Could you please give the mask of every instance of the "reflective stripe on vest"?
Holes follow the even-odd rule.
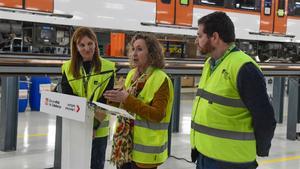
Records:
[[[236,107],[245,108],[245,106],[241,99],[237,99],[228,98],[221,96],[217,95],[213,93],[208,92],[202,89],[200,89],[198,88],[196,95],[207,100],[211,103],[216,103],[227,106]]]
[[[99,127],[102,128],[110,126],[109,125],[109,121],[102,121]]]
[[[147,121],[135,120],[134,123],[135,126],[137,126],[150,129],[153,130],[168,130],[169,124],[170,123],[155,123]]]
[[[159,154],[164,152],[167,148],[168,147],[168,143],[166,142],[164,145],[160,146],[147,146],[139,144],[134,144],[134,148],[132,148],[136,151],[139,151],[144,153]]]
[[[227,162],[240,163],[253,162],[256,157],[256,141],[254,135],[253,122],[251,112],[242,103],[237,84],[238,74],[242,66],[248,63],[252,63],[258,67],[254,60],[241,51],[237,51],[229,54],[215,70],[211,73],[209,60],[206,61],[199,84],[199,88],[198,95],[194,102],[192,111],[191,138],[191,145],[204,155],[213,159]],[[209,103],[214,102],[214,105]]]
[[[254,133],[244,132],[240,132],[224,130],[213,128],[208,127],[203,125],[198,124],[192,121],[191,124],[191,128],[198,132],[212,136],[223,138],[238,140],[255,140],[255,138]]]

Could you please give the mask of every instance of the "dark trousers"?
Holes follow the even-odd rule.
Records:
[[[107,144],[107,138],[109,137],[100,137],[98,138],[94,138],[92,142],[92,147],[91,164],[91,169],[104,169],[105,159],[106,150]]]
[[[217,160],[207,157],[200,153],[197,159],[196,168],[197,169],[256,169],[258,165],[256,161],[251,162],[247,163],[234,163],[221,161]]]
[[[131,163],[126,163],[120,167],[117,167],[117,169],[146,169],[144,168],[140,168],[133,162]],[[155,168],[146,168],[149,169],[157,169],[157,167],[153,167]]]

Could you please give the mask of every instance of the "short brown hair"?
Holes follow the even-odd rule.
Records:
[[[133,62],[132,51],[134,42],[139,39],[143,39],[145,41],[147,49],[148,49],[148,59],[150,63],[149,65],[161,69],[165,67],[165,64],[163,50],[162,46],[159,42],[157,38],[152,34],[148,33],[138,33],[136,34],[135,34],[128,46],[128,54],[131,67],[135,67],[133,66]]]
[[[226,43],[230,43],[235,41],[235,30],[233,22],[227,14],[223,12],[217,11],[204,16],[198,20],[198,26],[201,25],[205,26],[204,27],[203,32],[209,37],[211,37],[214,32],[217,32],[222,40]]]
[[[95,49],[92,61],[92,67],[94,67],[95,72],[100,72],[101,68],[100,69],[101,63],[99,55],[98,43],[96,35],[93,31],[92,29],[85,27],[80,27],[76,29],[76,30],[73,34],[71,42],[71,62],[70,71],[73,75],[75,78],[79,78],[80,72],[80,65],[82,61],[82,57],[79,52],[77,48],[77,43],[85,36],[91,39],[95,44]]]

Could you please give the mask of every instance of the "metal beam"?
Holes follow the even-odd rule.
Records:
[[[17,141],[17,137],[18,115],[18,79],[17,75],[12,77],[1,77],[1,85],[2,89],[1,96],[1,102],[0,123],[0,150],[3,151],[15,151],[16,149]]]
[[[287,126],[287,139],[292,140],[296,140],[297,138],[297,124],[299,112],[299,78],[289,78],[289,93],[288,97],[289,97],[288,107]]]
[[[27,56],[26,57],[17,55],[0,55],[0,75],[19,75],[23,74],[30,75],[36,75],[38,74],[43,75],[47,74],[50,75],[60,75],[61,73],[60,66],[70,58],[65,57],[61,57],[59,60],[58,57],[52,56],[41,56],[39,57],[35,55],[34,58]],[[165,70],[168,74],[175,75],[180,75],[199,76],[204,65],[204,61],[199,59],[191,59],[177,60],[168,58],[166,61],[166,65]],[[259,63],[259,64],[263,71],[264,75],[271,76],[300,76],[300,63],[289,64],[291,63]],[[128,58],[113,58],[111,57],[106,59],[108,59],[116,63],[117,63],[117,67],[122,68],[118,74],[126,74],[129,70],[129,62]]]
[[[283,119],[283,113],[284,95],[284,88],[285,78],[283,77],[274,77],[273,90],[273,100],[272,102],[275,114],[275,118],[277,122],[278,123],[282,123]]]
[[[181,85],[181,77],[179,76],[175,76],[174,78],[173,76],[174,88],[174,95],[173,110],[172,127],[173,125],[172,130],[174,132],[179,132],[179,128],[180,114],[180,101]]]

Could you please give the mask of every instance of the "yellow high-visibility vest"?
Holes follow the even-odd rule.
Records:
[[[113,72],[104,74],[94,75],[95,74],[96,74],[92,68],[90,75],[89,73],[89,78],[80,78],[77,80],[69,81],[69,83],[71,87],[74,94],[81,97],[85,97],[89,100],[95,89],[98,87],[98,89],[96,90],[92,100],[97,101],[102,95],[110,80],[109,77],[113,78],[115,73],[115,63],[103,58],[101,58],[101,72],[112,70],[114,70]],[[107,115],[105,119],[101,122],[101,124],[96,131],[96,136],[94,137],[103,137],[108,136],[109,132],[109,116]],[[75,79],[72,73],[73,72],[68,71],[70,70],[71,59],[70,61],[65,62],[62,67],[62,72],[65,73],[68,80]],[[80,77],[82,77],[87,76],[83,68],[80,71]],[[84,80],[88,81],[87,82],[87,94],[85,93]],[[97,86],[103,82],[103,84],[100,87]]]
[[[243,103],[238,92],[237,83],[237,78],[240,68],[246,63],[251,62],[258,67],[257,63],[250,57],[241,51],[233,51],[227,55],[221,63],[212,73],[210,67],[209,58],[205,63],[202,75],[198,87],[198,89],[192,110],[191,135],[190,133],[192,147],[196,149],[203,154],[208,157],[219,160],[229,162],[234,162],[241,163],[254,161],[256,158],[256,143],[253,130],[252,121],[252,117],[249,111]]]
[[[133,161],[138,163],[149,164],[156,164],[163,163],[167,159],[168,155],[168,127],[170,123],[173,101],[174,96],[172,83],[169,77],[162,70],[153,68],[152,74],[150,76],[147,80],[144,87],[137,97],[139,99],[146,104],[150,104],[153,99],[155,94],[159,89],[165,80],[166,79],[168,80],[169,90],[169,98],[166,110],[166,117],[162,119],[159,123],[151,122],[137,115],[134,123],[134,132],[133,141],[134,145],[133,152]],[[136,69],[132,69],[128,74],[126,78],[125,85],[126,89],[130,87],[131,81],[135,73]]]

